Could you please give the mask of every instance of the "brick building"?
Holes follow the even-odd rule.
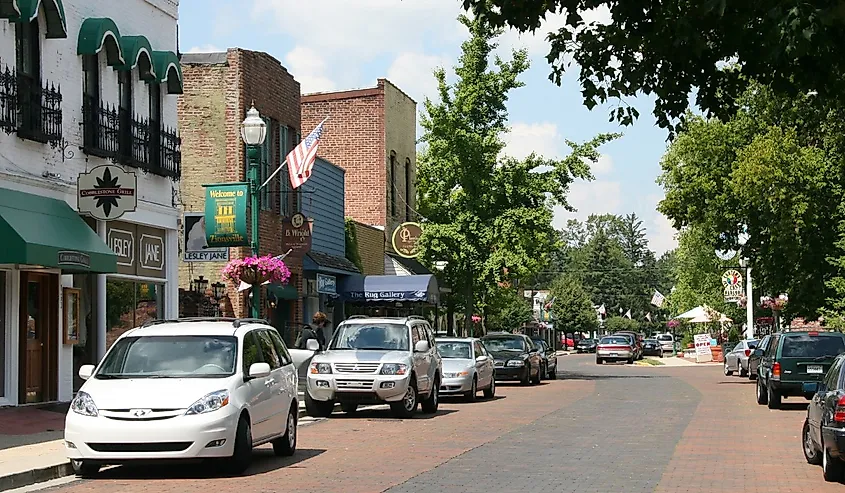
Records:
[[[416,102],[386,79],[378,79],[376,87],[363,89],[302,95],[302,125],[308,132],[328,115],[319,149],[320,156],[346,170],[346,215],[361,223],[389,233],[401,222],[416,220]],[[389,240],[385,234],[385,249],[392,250]]]
[[[235,48],[221,53],[184,54],[181,58],[185,93],[179,98],[178,111],[183,151],[181,191],[181,201],[184,209],[183,232],[188,231],[188,241],[182,240],[183,257],[179,267],[179,285],[183,295],[200,276],[213,283],[222,281],[220,272],[227,260],[252,255],[248,247],[203,252],[192,241],[204,242],[203,226],[198,226],[204,210],[205,198],[203,184],[246,181],[247,164],[246,149],[240,137],[240,126],[252,102],[269,127],[261,155],[260,181],[264,182],[284,161],[286,155],[300,140],[300,84],[276,59],[265,53]],[[282,218],[299,211],[299,194],[291,192],[287,174],[283,169],[260,195],[260,255],[281,254]],[[302,316],[302,258],[289,257],[284,259],[292,273],[289,286],[283,289],[263,289],[263,316],[268,316],[280,330],[292,323],[300,323]],[[227,292],[235,316],[246,316],[249,312],[246,297],[229,285]]]

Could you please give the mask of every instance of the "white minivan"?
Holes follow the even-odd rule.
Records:
[[[102,466],[150,459],[221,459],[232,473],[242,473],[250,465],[253,447],[270,441],[277,455],[292,455],[296,448],[298,374],[292,357],[277,331],[261,319],[182,319],[175,321],[154,321],[126,332],[114,343],[98,366],[87,365],[80,368],[79,375],[86,381],[71,403],[64,431],[66,452],[77,475],[90,476],[97,473]]]

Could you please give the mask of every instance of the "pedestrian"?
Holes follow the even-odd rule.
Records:
[[[307,349],[307,344],[308,340],[313,339],[317,341],[322,351],[326,346],[324,329],[328,324],[328,318],[323,312],[316,312],[312,319],[312,323],[304,327],[297,344],[297,349]]]

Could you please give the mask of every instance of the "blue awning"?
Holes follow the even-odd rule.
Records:
[[[381,275],[364,276],[353,275],[342,280],[339,294],[345,301],[356,302],[376,302],[380,301],[389,302],[424,302],[434,304],[438,303],[439,297],[439,289],[437,281],[434,275],[391,276]]]

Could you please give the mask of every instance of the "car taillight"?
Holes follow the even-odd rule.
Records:
[[[747,349],[743,352],[745,352],[745,356],[748,357],[750,356],[751,352],[751,350],[749,349]]]
[[[834,421],[840,423],[845,423],[845,396],[841,396],[837,402],[834,414]]]
[[[779,362],[775,362],[773,365],[772,370],[772,376],[778,378],[780,377],[781,373],[781,366]]]
[[[818,336],[819,334],[819,332],[817,331],[812,331],[807,333],[809,334],[807,335],[812,336]]]

